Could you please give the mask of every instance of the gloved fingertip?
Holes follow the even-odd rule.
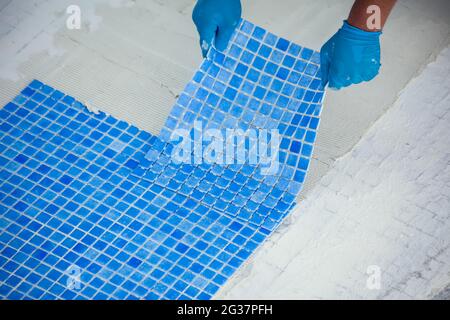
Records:
[[[197,27],[200,37],[200,45],[202,52],[203,57],[207,57],[206,56],[211,47],[214,40],[216,33],[217,27],[218,26],[213,23],[209,22],[205,23],[203,20],[203,22],[197,25]]]
[[[322,80],[321,84],[323,89],[324,89],[326,88],[328,84],[328,80],[322,76]]]
[[[362,77],[363,81],[368,82],[372,80],[378,76],[379,72],[378,68],[377,70],[370,71],[365,73]]]
[[[328,71],[327,71],[323,69],[321,71],[321,75],[322,87],[325,88],[326,88],[327,85],[329,81],[328,80]]]
[[[229,41],[230,41],[235,29],[233,25],[229,26],[223,27],[219,27],[216,37],[215,42],[215,46],[219,51],[223,51],[227,48]]]
[[[216,41],[215,45],[216,49],[220,51],[224,51],[227,47],[228,43],[224,41]]]
[[[203,39],[200,40],[200,45],[202,52],[203,59],[204,58],[206,58],[209,51],[211,47],[211,43]]]
[[[322,84],[323,88],[327,88],[326,87],[329,82],[329,77],[330,67],[329,60],[329,56],[326,50],[326,46],[324,45],[321,49],[320,54],[321,62],[320,71],[322,80]]]
[[[342,88],[341,87],[337,85],[333,85],[329,84],[328,87],[329,89],[334,91],[338,91]]]
[[[342,87],[342,83],[339,81],[338,81],[332,77],[330,77],[328,85],[328,88],[333,89],[331,90],[337,91],[341,89]]]
[[[329,89],[333,91],[340,91],[341,88],[334,87],[330,86],[328,86]]]

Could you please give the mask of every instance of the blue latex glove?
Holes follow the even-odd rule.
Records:
[[[200,41],[203,57],[205,57],[210,47],[214,44],[217,50],[221,51],[225,50],[231,37],[241,18],[242,9],[240,0],[198,0],[192,15],[194,22],[200,35]]]
[[[379,72],[380,66],[380,36],[383,32],[368,32],[352,26],[345,21],[343,27],[321,48],[321,59],[322,81],[325,88],[327,82],[330,88],[337,89],[360,83],[364,81],[369,81],[376,77]]]

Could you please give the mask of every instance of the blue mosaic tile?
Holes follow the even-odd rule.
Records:
[[[273,231],[281,222],[295,204],[295,199],[304,183],[316,136],[324,93],[320,77],[319,53],[299,46],[269,33],[247,21],[242,21],[227,50],[223,53],[211,50],[199,69],[178,100],[159,136],[163,141],[174,144],[171,138],[174,132],[181,129],[193,132],[196,123],[201,122],[205,131],[211,128],[222,130],[237,128],[247,130],[276,129],[280,134],[279,171],[273,174],[267,175],[261,174],[261,165],[233,165],[221,166],[195,165],[190,172],[179,176],[184,184],[191,176],[208,177],[203,179],[210,183],[191,187],[198,193],[206,193],[206,204],[215,209]],[[168,180],[164,171],[151,174],[152,168],[143,166],[139,171],[139,175],[149,178],[152,183]],[[236,181],[234,177],[221,185],[215,184],[223,178],[223,173],[230,171],[240,177],[241,183],[230,184]],[[171,156],[169,150],[165,156]]]
[[[243,20],[225,54],[212,50],[182,94],[173,109],[161,134],[157,137],[103,113],[93,115],[77,100],[38,81],[34,81],[0,111],[0,297],[8,299],[210,299],[228,279],[270,234],[295,205],[295,198],[302,185],[310,160],[320,114],[323,91],[317,78],[319,61],[317,53],[280,38]],[[261,175],[261,165],[233,164],[228,165],[173,163],[171,153],[176,146],[170,140],[171,133],[181,128],[193,131],[195,120],[200,120],[208,127],[220,129],[233,128],[278,129],[281,134],[280,171],[272,175]]]

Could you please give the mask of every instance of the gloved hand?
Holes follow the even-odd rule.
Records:
[[[330,88],[339,89],[365,81],[369,81],[376,77],[380,68],[380,36],[383,32],[368,32],[352,26],[345,21],[343,27],[321,48],[321,60],[322,80],[324,88],[328,82]]]
[[[203,57],[205,57],[210,47],[214,44],[219,51],[223,51],[227,46],[230,39],[241,18],[242,9],[240,0],[198,0],[192,15],[194,22],[200,35],[200,41]]]

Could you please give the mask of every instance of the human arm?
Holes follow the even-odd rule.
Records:
[[[353,6],[348,18],[344,23],[342,27],[321,49],[321,60],[322,82],[325,87],[328,83],[329,88],[339,89],[366,81],[370,81],[378,75],[381,64],[380,41],[381,32],[387,20],[389,15],[397,0],[356,0]]]

